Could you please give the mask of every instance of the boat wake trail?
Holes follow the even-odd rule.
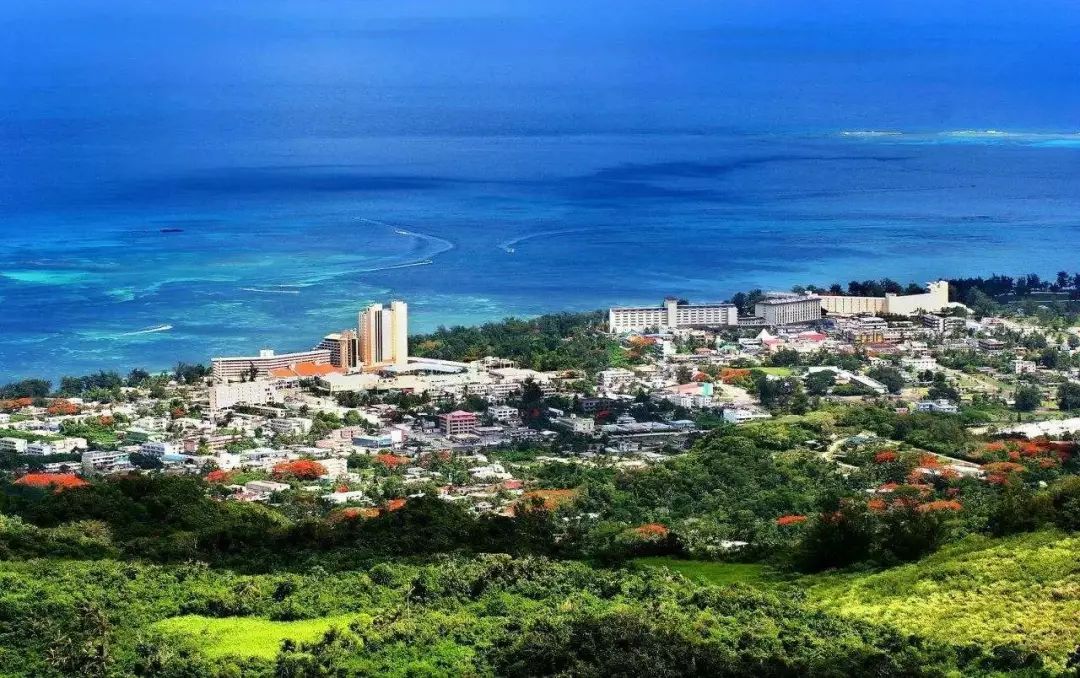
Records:
[[[495,246],[509,254],[515,253],[517,245],[530,240],[542,237],[550,237],[580,233],[585,233],[594,232],[596,229],[580,229],[572,229],[549,231],[527,234],[500,243]]]
[[[118,334],[117,336],[134,336],[168,331],[174,328],[169,324],[163,324],[134,331],[126,332]]]

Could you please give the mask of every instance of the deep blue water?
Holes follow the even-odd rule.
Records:
[[[348,3],[334,2],[134,3],[3,3],[0,17],[0,347],[0,378],[163,366],[217,355],[307,348],[327,332],[355,324],[355,310],[374,299],[405,298],[416,330],[554,310],[656,301],[670,293],[698,300],[724,299],[740,289],[889,276],[906,282],[967,273],[1080,270],[1075,243],[1080,226],[1080,11],[1071,3],[895,3],[866,8],[860,3],[683,3],[668,9],[644,2],[608,3]],[[901,130],[897,135],[842,134],[846,130]]]

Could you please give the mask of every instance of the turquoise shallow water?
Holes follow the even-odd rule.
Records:
[[[78,373],[101,368],[160,367],[268,346],[283,350],[309,347],[324,333],[352,325],[362,304],[392,296],[408,299],[415,330],[563,309],[591,309],[618,303],[655,301],[670,293],[700,300],[726,298],[740,289],[889,276],[905,281],[952,275],[1078,269],[1073,247],[1079,225],[1078,149],[1048,146],[1045,139],[966,138],[960,143],[873,136],[778,137],[633,135],[622,137],[505,137],[444,140],[422,183],[338,162],[260,171],[215,169],[212,181],[182,176],[138,185],[139,189],[78,210],[10,213],[3,220],[9,244],[0,254],[0,297],[4,309],[0,337],[0,378]]]

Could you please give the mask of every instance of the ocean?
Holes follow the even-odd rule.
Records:
[[[696,301],[722,300],[741,290],[888,277],[904,282],[965,275],[1080,270],[1074,245],[1080,230],[1080,135],[1068,125],[1078,102],[1075,8],[1016,18],[990,2],[975,30],[951,19],[875,24],[875,42],[835,2],[831,34],[819,35],[798,3],[783,3],[779,18],[761,9],[731,17],[703,2],[655,16],[633,2],[620,21],[596,23],[596,14],[562,3],[466,3],[452,10],[428,2],[378,9],[375,3],[239,3],[226,10],[204,3],[152,10],[133,4],[15,5],[0,13],[10,31],[0,95],[0,381],[208,361],[211,356],[309,348],[326,333],[356,325],[356,312],[370,301],[405,299],[414,332],[517,315],[657,302],[670,293]],[[1040,46],[1016,55],[1024,29],[1043,30]],[[943,50],[950,34],[983,38]],[[35,38],[58,32],[67,39],[43,44]]]

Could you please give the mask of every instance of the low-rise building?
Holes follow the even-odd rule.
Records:
[[[155,441],[148,441],[141,444],[140,448],[140,452],[145,455],[152,456],[160,458],[166,455],[176,453],[177,451],[172,443]]]
[[[1013,373],[1019,375],[1021,374],[1032,373],[1037,370],[1037,364],[1033,361],[1018,359],[1014,359],[1012,362]]]
[[[554,419],[552,423],[576,434],[587,435],[591,435],[595,433],[596,426],[595,421],[591,418],[579,417],[572,415],[568,417],[561,417]]]
[[[0,452],[6,452],[18,454],[24,454],[28,443],[26,439],[11,437],[0,438]]]
[[[269,428],[275,433],[279,435],[301,435],[306,434],[310,430],[313,423],[311,419],[296,417],[285,417],[272,419],[268,423]]]
[[[495,421],[504,423],[514,421],[519,417],[518,409],[513,407],[504,405],[498,405],[489,408],[488,412]]]
[[[923,412],[931,412],[951,414],[956,414],[960,411],[957,405],[945,399],[931,400],[916,402],[915,407],[916,411]]]
[[[727,422],[737,424],[757,420],[770,418],[770,414],[762,410],[756,408],[735,406],[737,407],[725,407],[723,410],[723,419]]]

